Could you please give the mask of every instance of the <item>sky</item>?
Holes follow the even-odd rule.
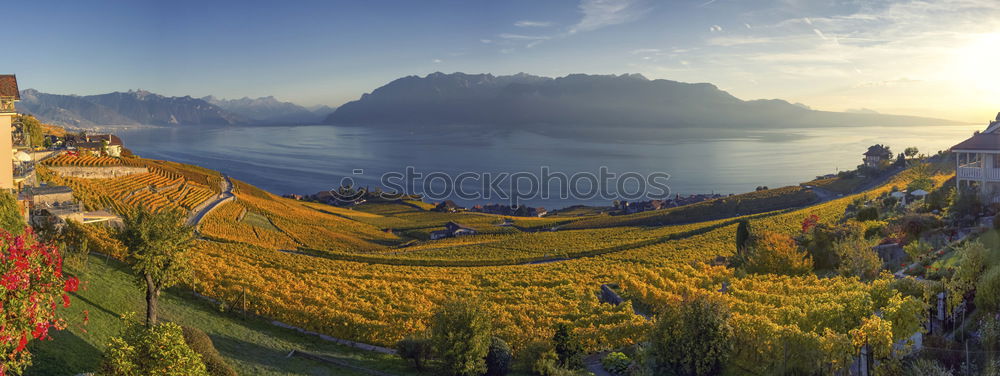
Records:
[[[17,73],[20,86],[52,93],[85,95],[141,88],[164,95],[231,98],[268,96],[305,105],[339,105],[400,77],[437,72],[512,74],[521,72],[554,77],[573,73],[604,74],[640,73],[651,79],[711,83],[743,99],[780,98],[822,110],[838,111],[867,109],[880,112],[936,117],[978,123],[993,119],[1000,107],[1000,0],[775,0],[700,0],[398,1],[32,1],[5,2],[6,38],[15,48],[4,48],[0,73]]]

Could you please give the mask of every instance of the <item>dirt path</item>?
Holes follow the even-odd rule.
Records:
[[[223,174],[223,179],[221,183],[222,192],[209,201],[204,202],[193,210],[186,223],[197,228],[205,216],[213,210],[225,202],[235,198],[234,194],[232,193],[233,185],[228,176]]]

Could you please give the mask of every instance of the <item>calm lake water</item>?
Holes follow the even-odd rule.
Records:
[[[958,143],[983,126],[975,125],[909,128],[883,127],[784,130],[773,133],[748,133],[746,137],[715,140],[685,140],[630,142],[596,142],[550,137],[524,132],[489,134],[477,132],[410,133],[358,127],[317,125],[301,126],[202,128],[193,127],[117,130],[127,147],[141,156],[199,165],[214,169],[278,194],[294,193],[309,194],[339,186],[344,177],[351,177],[358,186],[377,186],[382,173],[404,171],[408,165],[420,173],[443,172],[453,176],[463,172],[513,173],[522,171],[539,173],[541,166],[570,175],[580,172],[597,173],[603,165],[612,173],[637,172],[641,174],[660,172],[671,174],[667,184],[673,194],[750,192],[758,185],[773,187],[797,184],[819,175],[853,168],[861,163],[861,155],[870,144],[884,143],[898,153],[908,146],[917,146],[922,153],[934,153]],[[553,183],[551,197],[522,200],[529,205],[558,208],[575,204],[608,205],[609,201],[595,196],[563,200],[558,196],[559,184]],[[480,180],[466,180],[464,192],[478,192],[484,190]],[[503,202],[495,197],[484,200],[455,200],[462,204]]]

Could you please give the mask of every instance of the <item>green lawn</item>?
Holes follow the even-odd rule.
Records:
[[[209,335],[221,353],[240,374],[255,375],[360,375],[348,369],[296,357],[290,358],[285,357],[293,348],[348,362],[351,364],[394,374],[414,374],[403,361],[394,356],[367,352],[339,345],[293,331],[273,326],[267,320],[253,318],[245,319],[234,313],[220,313],[214,305],[196,297],[189,291],[175,289],[163,294],[160,304],[161,319],[201,329]],[[53,334],[53,341],[31,342],[30,348],[34,356],[34,365],[26,371],[27,375],[70,375],[97,370],[103,349],[109,338],[119,333],[121,325],[120,315],[126,312],[135,312],[139,318],[143,317],[145,307],[142,293],[124,265],[112,259],[107,262],[104,257],[90,256],[86,270],[66,269],[77,274],[83,282],[80,292],[72,294],[72,307],[63,311],[70,321],[70,328]],[[83,310],[89,310],[89,323],[82,326]]]
[[[272,231],[277,232],[282,232],[280,229],[273,225],[273,223],[265,216],[252,211],[247,211],[242,221],[247,224],[253,226],[263,229]]]

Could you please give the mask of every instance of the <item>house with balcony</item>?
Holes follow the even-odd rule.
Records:
[[[893,155],[888,147],[880,144],[877,144],[869,147],[867,151],[863,155],[863,164],[868,167],[873,168],[878,168],[885,162],[890,161]]]
[[[956,162],[956,184],[959,192],[976,192],[984,203],[1000,203],[1000,114],[998,114],[997,119],[989,124],[986,130],[982,132],[977,132],[971,137],[954,146],[950,150],[955,154]]]

